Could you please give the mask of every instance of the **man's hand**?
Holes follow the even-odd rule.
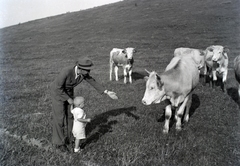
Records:
[[[88,123],[92,121],[90,120],[92,119],[88,118],[86,120]]]
[[[118,97],[117,97],[115,92],[105,90],[104,93],[106,93],[110,98],[114,99],[118,99]]]
[[[73,104],[73,100],[74,99],[70,98],[67,100],[70,105],[72,105]]]

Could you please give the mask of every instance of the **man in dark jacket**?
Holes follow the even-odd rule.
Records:
[[[91,60],[87,58],[81,58],[77,61],[75,66],[68,67],[63,69],[51,85],[51,93],[53,112],[53,124],[52,143],[59,149],[64,152],[68,150],[66,144],[70,143],[72,139],[73,116],[70,111],[70,105],[73,104],[74,92],[74,87],[81,83],[84,80],[88,82],[91,85],[101,94],[105,93],[106,94],[113,99],[118,99],[115,93],[110,91],[105,90],[103,86],[95,81],[89,74],[93,66],[93,64]],[[64,136],[64,121],[66,117],[67,125],[67,137]]]

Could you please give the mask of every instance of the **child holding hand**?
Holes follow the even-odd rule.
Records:
[[[80,141],[86,139],[85,128],[87,123],[91,122],[91,120],[90,118],[86,118],[86,115],[83,109],[82,109],[84,106],[84,98],[80,96],[74,98],[73,105],[71,107],[71,113],[73,114],[74,118],[73,127],[72,131],[73,135],[75,138],[75,143],[74,152],[80,152]],[[74,104],[74,109],[73,107]]]

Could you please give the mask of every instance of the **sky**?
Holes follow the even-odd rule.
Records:
[[[103,5],[117,2],[122,0],[0,0],[0,28],[6,27],[29,21],[47,17],[62,14],[64,13],[78,11],[86,9]]]

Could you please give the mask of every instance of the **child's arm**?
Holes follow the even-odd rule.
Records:
[[[84,119],[80,118],[76,119],[80,122],[87,123],[91,122],[91,119],[89,118]]]

